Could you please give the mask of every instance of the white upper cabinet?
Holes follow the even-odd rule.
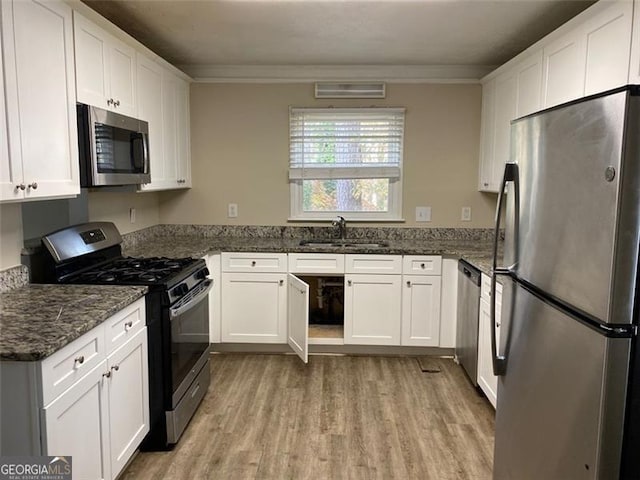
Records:
[[[136,116],[137,111],[136,100],[136,53],[134,49],[108,33],[76,12],[74,12],[77,98],[79,102],[99,107],[130,116]]]
[[[166,179],[163,140],[163,95],[162,84],[163,68],[155,62],[141,55],[137,55],[137,64],[138,117],[149,123],[149,150],[151,183],[140,185],[143,190],[163,187]]]
[[[512,120],[566,102],[621,86],[627,83],[640,83],[640,38],[634,39],[635,54],[631,54],[631,39],[633,4],[630,0],[613,2],[598,2],[567,24],[551,34],[483,80],[483,92],[481,126],[481,138],[478,187],[480,191],[498,192],[505,162],[509,161],[510,139],[510,124]],[[640,17],[636,21],[640,30]],[[629,61],[632,57],[630,74]]]
[[[554,41],[544,46],[543,107],[550,107],[585,96],[605,91],[626,84],[629,73],[633,4],[630,0],[616,2],[600,2],[592,7],[597,9],[595,13]]]
[[[515,113],[515,118],[526,116],[539,110],[542,104],[541,100],[542,88],[542,72],[543,56],[541,50],[530,55],[521,62],[515,68],[515,74],[517,86]]]
[[[510,127],[511,121],[519,117],[533,112],[539,109],[541,88],[542,54],[539,52],[526,58],[513,67],[487,82],[483,86],[483,91],[481,145],[481,152],[479,178],[479,191],[498,192],[505,164],[509,160],[510,144]]]
[[[62,1],[19,0],[1,2],[2,20],[2,50],[4,77],[3,117],[0,123],[0,201],[14,201],[75,195],[80,192],[79,177],[74,77],[72,9]]]
[[[138,54],[138,82],[139,116],[150,123],[150,149],[151,183],[140,186],[142,191],[164,190],[191,187],[190,132],[189,83],[169,70]]]
[[[583,93],[585,65],[584,46],[584,39],[580,31],[572,31],[546,46],[543,52],[544,71],[543,92],[543,101],[544,107],[551,107],[580,97]]]
[[[585,23],[583,31],[586,39],[586,55],[584,96],[589,95],[615,88],[627,84],[631,45],[633,6],[633,1],[621,1],[615,3],[593,19]]]

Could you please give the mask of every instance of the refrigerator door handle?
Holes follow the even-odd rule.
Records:
[[[515,227],[514,231],[517,232],[518,224],[519,185],[518,176],[518,165],[515,163],[506,163],[497,201],[493,246],[492,270],[491,283],[491,306],[490,310],[491,320],[491,338],[492,360],[494,375],[501,376],[505,374],[506,368],[506,357],[498,354],[498,348],[496,334],[496,281],[497,275],[506,275],[510,276],[512,273],[512,268],[506,267],[497,267],[497,260],[503,202],[505,189],[508,182],[514,182],[515,217],[514,222]]]

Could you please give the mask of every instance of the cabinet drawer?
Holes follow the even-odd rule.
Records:
[[[442,265],[442,256],[413,256],[409,255],[403,257],[403,274],[437,275],[441,275]]]
[[[105,331],[107,355],[125,343],[144,327],[146,323],[145,314],[145,299],[143,297],[114,315],[105,323]]]
[[[102,324],[72,342],[65,347],[45,359],[41,365],[42,371],[43,405],[47,405],[106,358],[104,339],[104,329]]]
[[[490,302],[491,296],[491,277],[483,273],[481,275],[481,298],[485,299],[488,302]],[[496,293],[498,297],[497,300],[499,303],[501,300],[502,290],[502,286],[498,281],[496,284]]]
[[[359,255],[345,255],[345,273],[380,274],[400,274],[402,271],[402,256],[398,255],[377,255],[373,254],[367,255]]]
[[[268,272],[275,273],[287,273],[287,254],[283,253],[222,253],[221,257],[222,263],[222,271],[227,272],[259,272],[264,273]]]
[[[344,274],[345,270],[345,258],[344,254],[335,254],[298,253],[294,254],[289,254],[288,263],[289,261],[289,272],[293,273],[312,274]]]

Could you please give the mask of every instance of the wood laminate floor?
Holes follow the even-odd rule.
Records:
[[[436,359],[432,362],[440,368],[439,373],[423,373],[415,357],[312,356],[306,366],[294,355],[219,354],[211,357],[212,386],[176,448],[170,452],[139,453],[121,477],[126,480],[189,479],[411,479],[490,479],[492,469],[494,412],[487,400],[476,392],[457,365],[451,359]]]

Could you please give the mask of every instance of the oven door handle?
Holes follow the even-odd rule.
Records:
[[[194,307],[207,297],[213,286],[213,279],[207,279],[196,287],[197,291],[191,292],[181,299],[176,307],[172,307],[169,312],[171,321]],[[183,304],[183,300],[186,300]]]

